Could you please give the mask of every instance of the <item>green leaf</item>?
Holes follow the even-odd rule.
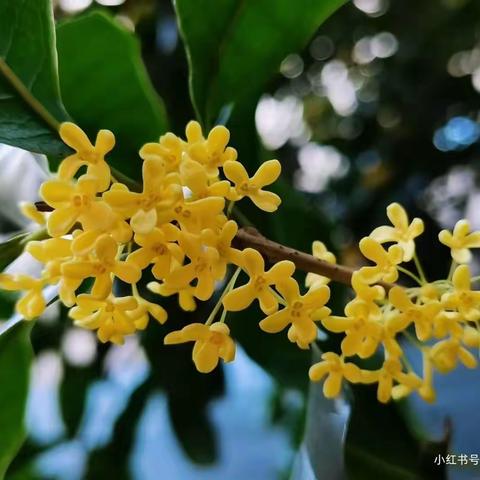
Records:
[[[0,273],[22,253],[27,243],[32,240],[41,240],[46,238],[46,230],[39,230],[35,232],[23,232],[16,235],[4,242],[0,244]]]
[[[109,158],[109,163],[122,173],[133,178],[139,178],[141,171],[141,161],[138,155],[139,148],[148,141],[158,141],[158,137],[167,129],[167,119],[164,105],[152,86],[141,58],[139,44],[135,36],[108,15],[100,12],[95,12],[64,22],[57,29],[57,48],[58,52],[61,90],[65,105],[75,121],[94,138],[98,130],[103,128],[113,130],[118,143]]]
[[[224,107],[245,102],[253,95],[259,94],[265,85],[278,70],[281,62],[288,54],[301,50],[316,30],[328,16],[343,4],[345,0],[298,0],[293,6],[290,0],[258,0],[250,2],[243,0],[224,0],[213,2],[209,0],[176,0],[175,4],[181,30],[186,47],[190,68],[190,80],[191,96],[199,118],[208,126],[214,122]]]
[[[30,342],[30,334],[32,323],[28,322],[23,322],[3,333],[0,337],[0,430],[0,479],[4,478],[5,473],[10,463],[20,447],[25,437],[24,417],[28,393],[30,367],[33,356],[33,352]]]
[[[58,155],[68,151],[56,133],[58,121],[64,120],[67,116],[62,104],[59,91],[53,15],[51,2],[47,0],[26,0],[22,1],[0,0],[0,142],[19,147],[35,152],[53,155]]]
[[[403,412],[406,408],[405,404],[392,402],[385,405],[378,402],[376,396],[376,388],[371,386],[352,386],[354,399],[346,437],[345,460],[349,479],[355,480],[365,480],[377,477],[395,480],[440,480],[447,477],[445,466],[435,466],[434,461],[435,456],[440,453],[445,455],[448,447],[447,440],[440,442],[429,441],[414,434],[408,423],[411,419]]]
[[[0,271],[2,271],[11,263],[22,253],[25,246],[30,236],[30,232],[23,232],[16,235],[4,242],[0,244]]]

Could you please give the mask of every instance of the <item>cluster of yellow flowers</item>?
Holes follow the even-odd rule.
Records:
[[[421,219],[416,218],[410,223],[404,209],[396,202],[387,207],[387,214],[393,226],[381,226],[360,241],[359,247],[364,256],[376,265],[361,268],[352,275],[352,284],[356,297],[348,303],[344,310],[345,316],[328,316],[322,320],[323,327],[330,332],[345,333],[341,345],[341,355],[330,352],[324,353],[320,362],[312,366],[309,373],[312,380],[317,381],[326,377],[323,387],[324,393],[328,398],[339,395],[343,378],[352,383],[378,384],[377,397],[382,402],[401,398],[415,391],[425,400],[431,402],[436,398],[433,383],[434,372],[447,373],[453,370],[459,362],[469,368],[474,368],[478,361],[468,348],[479,348],[480,292],[472,290],[471,283],[480,279],[472,278],[468,264],[471,259],[470,249],[480,247],[480,232],[470,233],[470,226],[466,220],[459,221],[452,233],[444,229],[439,235],[439,240],[450,248],[452,259],[450,273],[447,279],[428,282],[415,252],[415,238],[423,233],[424,225]],[[420,349],[423,359],[423,371],[421,375],[413,370],[399,340],[400,334]],[[378,282],[396,282],[401,272],[415,281],[416,286],[409,288],[394,285],[379,286]],[[357,362],[347,361],[347,357],[355,357],[361,361],[373,357],[381,366],[377,369],[360,368]],[[401,262],[412,262],[416,265],[416,274],[403,267]],[[388,249],[383,248],[383,243],[391,243]]]
[[[265,332],[276,333],[288,328],[288,339],[305,350],[317,339],[318,321],[326,331],[344,333],[340,355],[329,351],[309,370],[312,381],[324,380],[324,393],[328,398],[340,394],[343,378],[353,383],[378,383],[378,399],[383,402],[417,391],[426,401],[434,400],[433,372],[450,372],[459,361],[468,367],[476,366],[476,360],[467,347],[479,347],[480,292],[471,291],[470,248],[480,247],[480,233],[471,233],[467,221],[460,221],[453,232],[441,231],[440,241],[450,247],[453,259],[451,273],[447,279],[428,283],[415,253],[415,238],[423,232],[423,222],[416,218],[410,224],[404,209],[398,204],[389,205],[387,213],[393,225],[379,227],[360,242],[360,251],[375,265],[363,267],[352,275],[352,286],[357,296],[345,306],[345,316],[334,316],[326,305],[330,297],[329,278],[311,273],[306,276],[307,293],[302,294],[294,276],[295,264],[288,260],[280,261],[267,270],[261,253],[253,248],[237,249],[233,244],[239,226],[230,217],[234,203],[247,196],[259,209],[274,213],[281,201],[277,195],[263,189],[279,178],[281,167],[277,159],[264,162],[251,178],[237,158],[237,152],[229,145],[229,131],[223,126],[214,127],[205,139],[199,123],[192,121],[186,126],[186,140],[169,133],[141,148],[143,183],[140,191],[133,191],[114,177],[104,157],[114,148],[115,140],[111,131],[100,130],[94,145],[77,125],[68,122],[61,125],[60,136],[75,152],[63,160],[55,177],[44,182],[39,194],[51,211],[40,212],[33,203],[22,205],[24,214],[46,228],[45,239],[28,242],[26,251],[44,265],[40,278],[19,274],[0,274],[0,288],[25,291],[17,303],[17,311],[27,319],[38,317],[46,307],[43,291],[46,285],[57,285],[59,298],[70,310],[70,316],[78,326],[94,330],[102,342],[123,343],[125,336],[146,328],[150,316],[164,324],[168,314],[161,306],[142,297],[137,286],[147,268],[156,280],[146,284],[149,290],[162,296],[178,295],[179,306],[188,311],[196,309],[196,300],[205,301],[213,297],[217,286],[224,282],[223,291],[205,323],[192,323],[165,336],[165,344],[194,342],[193,361],[200,372],[211,372],[222,358],[227,363],[235,358],[235,345],[226,322],[227,312],[247,309],[256,299],[265,317],[258,326]],[[412,370],[398,339],[400,333],[415,343],[423,353],[423,379]],[[320,241],[313,242],[313,256],[326,262],[336,263],[335,257]],[[348,357],[360,359],[381,358],[382,366],[378,370],[361,368]],[[407,289],[390,283],[397,282],[400,273],[411,276],[419,285]],[[132,286],[130,296],[117,296],[116,279]],[[417,274],[410,272],[399,264],[412,261],[416,264]],[[241,271],[248,276],[247,284],[235,286]],[[383,243],[393,244],[385,250]]]
[[[231,246],[239,225],[229,218],[234,203],[247,197],[258,207],[267,212],[275,212],[281,201],[277,194],[262,189],[279,178],[281,167],[277,160],[265,161],[251,178],[237,158],[237,151],[228,145],[230,132],[223,126],[214,127],[205,139],[199,123],[192,121],[186,126],[186,141],[168,132],[155,143],[147,143],[141,149],[143,184],[141,192],[133,191],[114,177],[104,157],[114,148],[115,140],[112,131],[100,130],[94,145],[77,125],[67,122],[60,126],[60,138],[75,151],[61,162],[56,177],[45,181],[40,188],[40,196],[52,212],[40,212],[33,203],[21,206],[25,215],[46,228],[45,239],[28,242],[26,251],[44,265],[40,279],[21,274],[0,274],[0,288],[26,291],[15,307],[26,320],[38,317],[47,306],[42,292],[46,285],[57,285],[60,300],[69,308],[76,325],[96,331],[101,342],[123,343],[125,336],[146,328],[150,315],[162,324],[167,318],[167,312],[160,306],[141,297],[137,285],[145,269],[149,269],[156,280],[147,284],[150,290],[164,296],[177,294],[182,309],[195,310],[197,299],[204,301],[212,298],[217,283],[224,280],[230,263],[239,270],[243,268],[254,275],[251,285],[227,297],[230,308],[238,310],[258,296],[270,311],[277,304],[268,287],[286,272],[290,275],[295,268],[291,262],[280,263],[267,274],[262,285],[263,261],[259,253],[250,249],[241,251]],[[217,323],[213,313],[205,324],[190,324],[180,332],[173,332],[164,339],[166,343],[196,341],[193,355],[197,368],[206,373],[217,366],[219,357],[230,362],[236,352],[223,316]],[[131,285],[131,295],[119,297],[115,293],[115,278]],[[87,293],[76,294],[79,289]]]

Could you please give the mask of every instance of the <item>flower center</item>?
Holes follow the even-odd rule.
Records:
[[[209,341],[215,345],[220,346],[223,342],[223,336],[222,334],[217,332],[213,332]]]
[[[393,376],[399,372],[400,368],[398,362],[388,359],[384,361],[383,368],[383,369],[385,373],[389,376]]]
[[[88,151],[78,152],[78,155],[80,159],[89,163],[96,164],[98,161],[99,155],[93,149],[92,151]]]
[[[219,162],[220,158],[220,153],[218,152],[211,152],[209,156],[209,163],[213,164],[217,164]]]
[[[157,244],[152,247],[152,251],[157,255],[161,255],[160,256],[165,254],[167,250],[164,244]]]
[[[241,192],[245,194],[249,192],[250,188],[249,183],[247,182],[243,182],[238,188]]]
[[[262,276],[258,276],[255,280],[254,286],[257,291],[261,291],[265,288],[267,283],[264,277]]]
[[[300,317],[302,313],[303,305],[304,304],[300,301],[295,301],[292,305],[292,309],[291,313],[292,317]]]
[[[195,272],[198,274],[204,271],[208,268],[208,263],[203,258],[199,257],[196,262],[195,268]]]
[[[95,276],[104,274],[108,271],[107,266],[105,263],[96,262],[93,266],[93,271]]]
[[[88,207],[91,205],[91,201],[90,197],[84,194],[77,194],[73,196],[72,201],[73,206],[77,207],[78,208],[84,207]]]
[[[467,292],[461,292],[459,296],[461,302],[465,305],[469,307],[473,306],[474,302],[471,295]]]
[[[114,310],[114,306],[111,302],[107,302],[105,308],[104,307],[105,312],[112,313]]]
[[[412,321],[417,322],[420,320],[421,320],[422,316],[420,312],[418,310],[414,309],[408,309],[406,313],[407,317],[411,319]]]
[[[142,206],[143,210],[147,211],[152,209],[160,199],[159,195],[155,194],[151,193],[153,194],[145,195],[138,203]]]

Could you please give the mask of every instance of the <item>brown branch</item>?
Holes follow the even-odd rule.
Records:
[[[53,208],[43,201],[38,201],[34,203],[36,208],[39,212],[49,212],[53,211]]]
[[[260,252],[269,262],[273,263],[284,260],[290,260],[295,264],[296,268],[305,272],[315,273],[329,278],[334,281],[351,286],[351,278],[355,270],[351,268],[341,265],[329,263],[323,260],[318,259],[311,255],[270,240],[265,237],[253,227],[244,227],[239,230],[234,240],[234,244],[238,247],[243,249],[248,247],[253,248]],[[47,212],[54,210],[49,205],[41,201],[34,203],[38,211]],[[388,291],[392,288],[393,284],[382,282],[378,283]]]
[[[256,229],[250,227],[240,228],[235,238],[235,244],[241,248],[251,247],[260,252],[269,262],[273,263],[284,260],[290,260],[295,264],[296,268],[305,272],[315,273],[329,278],[333,280],[347,285],[351,285],[351,280],[354,269],[342,265],[332,264],[316,258],[312,255],[294,249],[268,239],[259,233]],[[387,291],[394,286],[391,283],[379,282]]]

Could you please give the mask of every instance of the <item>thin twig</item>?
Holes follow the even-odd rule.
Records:
[[[53,208],[45,202],[43,201],[38,201],[34,204],[37,211],[42,212],[49,212],[53,211]]]
[[[245,248],[250,247],[256,249],[267,259],[272,263],[284,260],[290,260],[295,264],[296,268],[305,272],[315,273],[329,278],[334,281],[351,286],[351,279],[355,269],[345,266],[337,264],[333,264],[316,258],[314,256],[273,241],[263,236],[254,227],[245,227],[239,229],[233,243],[240,248]],[[44,202],[36,202],[35,205],[39,211],[52,211],[52,208]],[[388,291],[395,285],[385,282],[377,282]]]
[[[235,243],[242,248],[250,247],[256,249],[267,259],[272,263],[284,260],[291,260],[299,270],[314,273],[325,276],[334,281],[342,283],[347,285],[351,285],[351,277],[356,270],[342,265],[333,264],[316,258],[312,255],[305,253],[268,239],[260,234],[256,229],[250,228],[242,228],[238,232],[235,238]],[[379,282],[387,291],[394,286],[391,283]]]

